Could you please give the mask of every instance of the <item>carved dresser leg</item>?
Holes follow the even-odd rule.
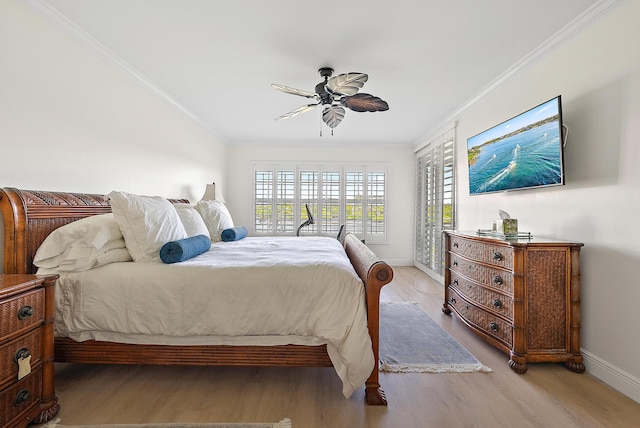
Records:
[[[509,367],[514,371],[519,374],[523,374],[527,371],[527,367],[526,362],[524,363],[519,363],[515,361],[511,358],[509,361]]]
[[[569,361],[565,362],[565,367],[570,370],[576,373],[583,373],[585,370],[585,366],[584,366],[582,357],[581,356],[573,359]]]

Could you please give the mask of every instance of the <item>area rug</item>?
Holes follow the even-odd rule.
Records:
[[[272,423],[187,423],[183,424],[177,423],[159,423],[137,424],[97,424],[75,425],[69,425],[59,424],[60,418],[39,428],[128,428],[213,428],[292,428],[292,424],[290,418],[285,418],[278,422]]]
[[[492,370],[478,361],[472,354],[443,329],[421,309],[416,302],[380,302],[380,340],[379,347],[380,371],[387,372],[414,372],[433,373],[456,372],[491,372]]]

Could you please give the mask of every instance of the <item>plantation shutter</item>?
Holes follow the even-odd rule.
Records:
[[[442,280],[444,273],[443,231],[455,229],[455,184],[454,129],[452,129],[432,141],[416,153],[416,195],[414,264],[435,278]]]
[[[276,231],[280,233],[292,233],[298,225],[294,225],[295,215],[294,209],[295,203],[295,171],[277,171],[276,192]]]
[[[342,174],[338,171],[332,172],[322,172],[322,209],[321,214],[322,222],[322,233],[326,235],[336,235],[339,230],[341,222],[342,192],[341,178]]]
[[[300,231],[300,235],[317,235],[337,237],[339,232],[356,234],[360,240],[375,243],[387,242],[387,226],[386,213],[388,173],[388,163],[355,164],[349,163],[323,164],[300,163],[285,165],[262,163],[254,165],[254,218],[252,234],[256,236],[295,235],[303,222],[307,220],[306,204],[314,218],[314,223],[303,227]]]
[[[301,170],[299,174],[299,190],[300,222],[304,221],[308,218],[305,206],[306,204],[308,206],[311,213],[318,213],[319,187],[319,172],[316,170]],[[315,222],[305,227],[304,234],[313,235],[317,234],[317,230],[318,222]]]
[[[273,230],[274,217],[273,216],[273,203],[274,205],[273,190],[274,181],[273,177],[274,173],[270,171],[259,170],[254,172],[254,232],[269,232]]]

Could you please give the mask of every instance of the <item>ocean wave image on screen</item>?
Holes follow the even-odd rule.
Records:
[[[501,191],[519,188],[533,187],[557,184],[562,183],[562,166],[558,120],[555,120],[523,131],[516,134],[479,147],[470,162],[469,170],[470,194]]]

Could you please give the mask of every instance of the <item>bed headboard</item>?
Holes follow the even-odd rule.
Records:
[[[0,211],[3,217],[4,227],[4,243],[3,247],[4,265],[4,273],[35,273],[37,269],[32,263],[37,250],[46,237],[54,230],[64,225],[89,216],[111,212],[111,208],[105,195],[93,194],[23,190],[9,187],[0,189]],[[170,199],[171,202],[190,202],[186,199]]]

